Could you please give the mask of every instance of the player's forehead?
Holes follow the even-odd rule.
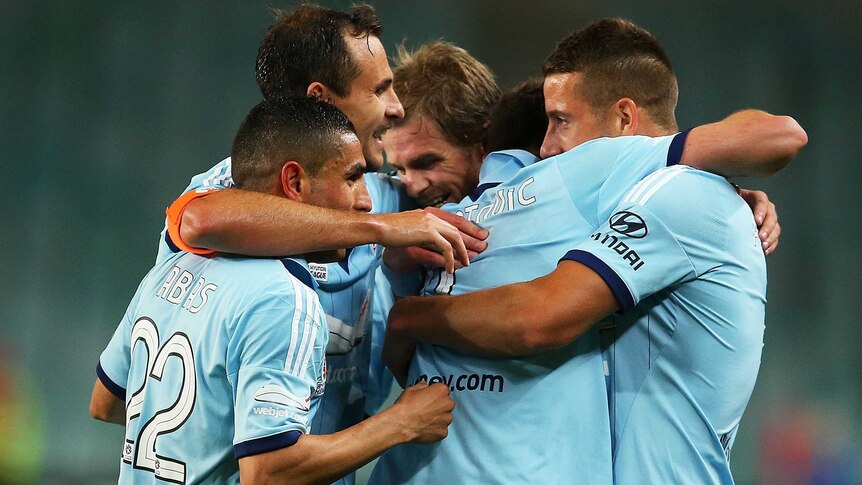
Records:
[[[390,129],[384,136],[384,142],[390,163],[398,167],[409,168],[424,159],[431,157],[440,157],[458,148],[449,142],[436,122],[418,114],[414,114],[404,122]]]
[[[585,103],[582,93],[583,74],[575,72],[568,72],[566,73],[552,73],[546,76],[543,83],[543,91],[545,102],[545,107],[547,112],[557,111],[564,112],[571,108]]]
[[[342,134],[339,141],[339,149],[335,157],[326,162],[326,167],[328,172],[336,174],[341,174],[358,170],[364,172],[366,169],[366,163],[358,137],[353,132]]]
[[[359,69],[359,75],[351,81],[351,87],[372,88],[379,84],[387,81],[391,82],[392,73],[386,52],[379,38],[371,35],[357,37],[344,33],[344,40],[351,58]]]

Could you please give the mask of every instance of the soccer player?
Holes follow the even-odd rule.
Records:
[[[480,170],[486,151],[483,143],[490,117],[491,110],[502,95],[490,69],[463,49],[447,42],[437,41],[423,45],[411,54],[402,46],[399,51],[393,86],[403,104],[405,117],[394,121],[394,125],[383,137],[388,163],[396,169],[408,193],[422,206],[439,206],[448,202],[457,202],[473,192],[478,184]]]
[[[389,187],[391,180],[369,175],[367,180],[377,214],[349,214],[302,206],[290,201],[238,190],[204,190],[189,192],[171,207],[172,243],[184,249],[207,248],[224,252],[263,255],[281,255],[375,243],[391,246],[427,246],[441,253],[449,270],[453,269],[456,259],[467,265],[467,253],[461,238],[451,226],[426,212],[382,213],[400,204],[397,193]],[[278,19],[268,30],[259,49],[256,66],[257,82],[263,96],[308,95],[330,102],[343,111],[356,127],[369,168],[377,170],[383,163],[381,138],[395,120],[403,117],[403,108],[392,88],[392,75],[381,40],[382,26],[372,7],[364,4],[354,6],[348,13],[309,4],[304,4],[290,12],[278,11]],[[193,179],[192,188],[217,188],[232,187],[228,158],[209,172]],[[465,237],[472,250],[480,250],[485,246],[471,237]],[[470,225],[459,226],[473,235],[485,233]],[[459,225],[464,222],[441,212],[434,212]],[[297,226],[309,228],[299,234],[292,229]],[[160,254],[173,252],[163,244]],[[245,217],[232,217],[237,211]]]
[[[475,190],[480,176],[487,181],[489,176],[496,182],[508,171],[507,164],[519,166],[522,160],[515,153],[495,153],[484,159],[490,152],[517,148],[538,153],[548,124],[543,105],[542,83],[538,80],[524,83],[502,96],[490,69],[462,48],[443,41],[435,41],[421,46],[412,53],[401,47],[393,74],[393,87],[404,107],[404,118],[396,119],[383,138],[388,163],[396,169],[407,193],[420,205],[433,206],[459,201]],[[764,241],[774,245],[780,232],[774,207],[763,192],[742,190],[742,194],[754,211],[760,213]]]
[[[278,256],[343,247],[353,247],[346,260],[331,264],[310,263],[330,333],[327,357],[328,377],[327,390],[313,424],[317,432],[330,433],[350,427],[376,411],[391,389],[385,368],[372,364],[369,328],[374,320],[383,324],[391,302],[385,301],[386,292],[375,289],[375,271],[382,248],[367,243],[376,242],[388,245],[422,245],[440,251],[439,262],[452,270],[456,260],[468,265],[466,248],[456,228],[425,210],[385,215],[404,209],[408,202],[391,179],[373,174],[365,175],[375,214],[327,210],[264,194],[233,189],[230,158],[194,178],[183,196],[169,211],[169,224],[160,244],[160,260],[180,250],[210,255],[213,251],[262,256]],[[257,58],[257,82],[265,98],[286,94],[312,96],[341,108],[355,126],[369,168],[376,169],[382,162],[381,136],[396,118],[403,117],[403,109],[392,88],[392,75],[380,38],[382,31],[379,19],[370,6],[358,5],[347,13],[307,4],[289,12],[282,12],[263,38]],[[439,211],[435,212],[478,237],[482,231],[461,219]],[[467,238],[471,250],[481,251],[482,242]]]
[[[207,257],[181,252],[160,262],[145,276],[116,332],[100,358],[90,409],[94,418],[126,425],[119,483],[153,483],[157,480],[178,483],[327,483],[351,471],[383,451],[402,442],[431,442],[444,438],[453,404],[444,385],[409,389],[393,407],[349,429],[334,434],[314,435],[314,416],[327,380],[324,353],[328,338],[325,316],[313,288],[315,283],[302,259]],[[239,187],[322,207],[367,212],[372,206],[363,179],[365,165],[356,133],[344,114],[329,104],[301,97],[292,99],[263,101],[248,114],[235,139],[232,152],[233,174]],[[344,249],[306,254],[309,260],[326,261],[345,257]]]
[[[682,162],[730,175],[766,175],[782,167],[806,142],[805,133],[792,119],[749,110],[677,135],[673,112],[676,102],[676,82],[666,56],[649,33],[626,21],[605,19],[562,40],[546,64],[545,101],[550,122],[542,154],[552,155],[554,143],[565,153],[525,164],[515,177],[449,208],[490,229],[489,248],[466,267],[449,276],[434,271],[426,281],[424,294],[461,295],[403,299],[392,311],[385,355],[400,379],[447,383],[458,404],[448,439],[427,450],[402,447],[382,456],[372,478],[391,483],[432,483],[446,480],[471,483],[706,483],[729,480],[725,455],[752,387],[761,345],[765,279],[763,253],[751,213],[724,178],[676,165]],[[628,309],[644,302],[617,319],[618,340],[607,383],[597,330],[590,325],[618,309]],[[663,137],[617,137],[644,133]],[[633,189],[642,176],[655,172]]]

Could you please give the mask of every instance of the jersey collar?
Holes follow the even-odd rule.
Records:
[[[289,273],[292,275],[305,285],[314,290],[319,286],[312,276],[308,268],[307,263],[304,259],[296,258],[282,258],[280,260]]]

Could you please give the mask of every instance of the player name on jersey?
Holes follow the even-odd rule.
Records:
[[[480,203],[472,204],[465,206],[463,211],[457,210],[455,213],[477,224],[489,217],[507,211],[512,211],[519,207],[523,207],[531,205],[536,202],[536,197],[532,195],[527,195],[526,191],[527,187],[534,183],[535,179],[531,177],[522,182],[517,188],[513,187],[506,189],[501,189],[497,190],[492,202],[486,204],[480,208]]]
[[[199,313],[207,303],[211,294],[218,289],[218,285],[212,283],[208,283],[203,276],[198,278],[190,272],[175,265],[170,271],[163,284],[157,292],[157,296],[172,304],[179,305],[183,308],[191,313]]]

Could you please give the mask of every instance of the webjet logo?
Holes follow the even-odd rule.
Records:
[[[278,385],[271,384],[262,387],[255,393],[254,397],[255,401],[270,403],[296,408],[302,411],[309,411],[310,407],[310,396],[300,397],[288,391],[284,388]]]

